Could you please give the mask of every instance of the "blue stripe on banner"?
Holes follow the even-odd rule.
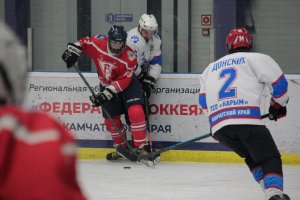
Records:
[[[285,94],[287,91],[288,87],[288,83],[284,75],[282,75],[277,81],[272,84],[273,90],[272,96],[276,98],[278,98]]]
[[[252,171],[253,176],[257,183],[258,181],[258,184],[260,180],[263,179],[263,171],[261,167],[258,167]]]
[[[230,149],[223,145],[219,143],[198,142],[197,142],[193,142],[193,143],[187,145],[177,149],[180,150],[198,150],[217,151],[231,151]],[[112,148],[113,144],[112,140],[77,140],[77,143],[78,147],[83,148]],[[153,141],[153,147],[159,149],[179,143],[179,142],[156,141]]]
[[[158,64],[162,65],[162,56],[161,55],[157,56],[153,57],[153,58],[150,62],[150,64],[155,65],[153,64]]]
[[[222,121],[227,119],[242,118],[250,118],[259,119],[261,118],[260,109],[259,107],[235,107],[233,108],[223,109],[209,116],[209,120],[211,127]]]
[[[271,188],[274,187],[272,188],[277,188],[283,190],[283,178],[279,175],[273,174],[269,174],[271,175],[266,175],[264,178],[264,185],[265,189]]]
[[[206,95],[203,93],[201,94],[199,94],[199,102],[200,106],[204,109],[207,109],[206,99]]]

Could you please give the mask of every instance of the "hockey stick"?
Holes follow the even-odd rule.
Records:
[[[137,154],[133,148],[131,146],[127,140],[122,134],[120,130],[117,126],[115,122],[113,120],[111,116],[106,109],[102,106],[101,105],[102,110],[106,115],[109,119],[114,127],[117,131],[122,140],[123,140],[131,152],[133,156],[131,159],[131,161],[136,161],[136,160],[141,162],[149,167],[150,167],[150,163],[145,161],[149,161],[149,159],[144,157],[141,155]],[[96,95],[94,91],[92,89],[90,85],[85,78],[81,72],[76,65],[73,65],[73,66],[81,78],[88,88],[90,92],[91,92],[94,97],[96,97]],[[116,148],[118,151],[118,149],[122,151],[125,154],[127,153],[124,148]],[[123,155],[127,158],[130,155],[125,156],[126,155]],[[118,145],[121,146],[123,145]]]
[[[269,113],[265,114],[260,117],[263,119],[269,117]]]
[[[173,145],[165,147],[157,151],[153,152],[148,155],[149,159],[153,159],[160,154],[170,150],[178,149],[179,148],[186,145],[198,140],[210,137],[211,135],[211,133],[206,133],[208,134],[205,134],[198,136],[195,137],[181,142],[179,143],[177,143]]]
[[[195,137],[181,142],[175,144],[167,147],[165,147],[157,151],[153,152],[148,155],[149,159],[153,159],[154,158],[160,154],[170,150],[178,149],[179,148],[186,145],[198,140],[210,137],[211,136],[213,135],[210,133],[206,133],[208,134],[205,134],[198,136]],[[269,116],[269,114],[265,114],[260,117],[263,119]]]
[[[145,113],[146,121],[146,127],[149,128],[148,133],[148,139],[150,147],[151,153],[153,152],[152,141],[152,134],[150,130],[149,123],[149,119],[148,115],[150,114],[149,111],[149,106],[148,108],[149,104],[148,99],[146,94],[144,91],[145,110],[147,112]]]
[[[76,65],[73,65],[73,69],[74,67],[75,69],[81,78],[88,88],[90,92],[91,92],[94,97],[96,97],[96,95],[94,91],[92,89],[90,85],[85,78],[81,72]]]

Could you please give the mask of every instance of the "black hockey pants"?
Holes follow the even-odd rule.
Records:
[[[215,133],[213,137],[226,146],[230,148],[241,157],[244,158],[246,163],[250,170],[251,170],[261,165],[264,174],[275,173],[282,175],[282,165],[281,156],[273,139],[269,130],[265,126],[259,125],[229,125],[222,128]]]

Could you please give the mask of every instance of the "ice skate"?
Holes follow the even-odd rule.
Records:
[[[283,195],[276,195],[272,196],[269,200],[290,200],[289,196],[285,194],[281,194]]]
[[[116,151],[109,153],[106,155],[106,160],[113,161],[120,160],[124,160],[124,157],[123,157]]]

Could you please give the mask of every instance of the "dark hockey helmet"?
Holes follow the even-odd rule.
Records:
[[[127,33],[123,26],[121,26],[113,25],[110,29],[108,33],[109,41],[109,50],[113,53],[118,54],[122,53],[125,48],[126,41],[127,37]],[[118,48],[116,48],[112,47],[111,41],[117,42],[121,43],[121,46]]]
[[[228,52],[231,53],[232,53],[233,50],[240,48],[245,48],[250,49],[251,47],[251,36],[247,29],[243,28],[238,28],[240,29],[235,28],[233,29],[232,29],[226,38],[226,43]]]

